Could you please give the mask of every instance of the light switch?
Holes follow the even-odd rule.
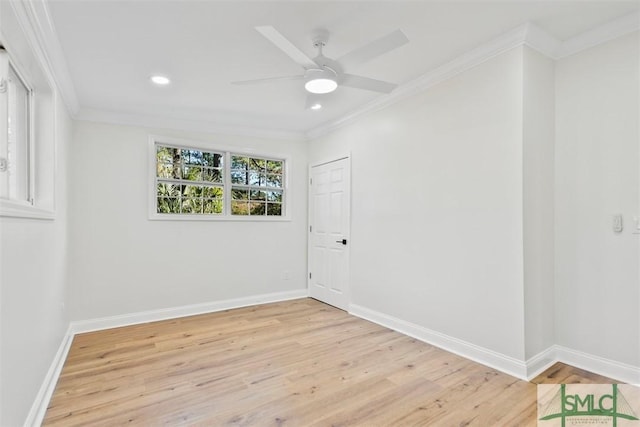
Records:
[[[622,214],[617,214],[613,216],[613,231],[617,233],[618,233],[622,232],[623,228],[623,218]]]

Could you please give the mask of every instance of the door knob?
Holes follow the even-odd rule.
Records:
[[[336,241],[336,243],[342,243],[343,245],[347,245],[347,239],[344,239]]]

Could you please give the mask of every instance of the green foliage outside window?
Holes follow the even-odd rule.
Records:
[[[156,145],[157,214],[223,214],[225,210],[224,204],[225,196],[225,153],[209,152],[196,149]],[[284,161],[231,154],[228,171],[230,180],[230,215],[255,216],[282,216],[284,199]]]
[[[282,216],[283,189],[283,161],[231,155],[231,174],[232,190],[231,211],[232,215],[253,215]]]
[[[157,212],[164,214],[222,214],[224,209],[223,171],[224,163],[224,157],[222,153],[207,152],[199,150],[162,146],[158,145],[156,149],[157,203]]]

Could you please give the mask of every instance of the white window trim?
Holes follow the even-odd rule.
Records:
[[[275,222],[292,221],[292,203],[290,195],[292,191],[291,170],[291,156],[272,152],[267,152],[241,147],[220,145],[210,142],[190,140],[154,135],[150,135],[148,145],[148,219],[156,221],[224,221],[247,222]],[[274,159],[284,159],[284,188],[282,205],[285,213],[283,216],[244,216],[227,214],[231,200],[231,182],[225,184],[224,198],[225,214],[157,214],[156,163],[156,144],[164,144],[184,148],[194,148],[209,151],[225,153],[224,173],[228,178],[230,165],[228,153]]]
[[[51,220],[55,219],[55,212],[50,210],[42,209],[36,207],[27,203],[23,204],[15,201],[1,199],[0,202],[0,217],[24,218],[31,219],[36,219]]]
[[[55,217],[55,211],[37,207],[34,195],[36,191],[35,184],[36,180],[35,171],[35,155],[36,145],[34,139],[36,133],[35,128],[36,119],[35,114],[35,99],[34,92],[29,79],[23,72],[24,68],[17,59],[9,51],[4,45],[5,54],[10,65],[21,80],[28,92],[28,139],[27,143],[28,147],[28,181],[29,200],[22,200],[0,199],[0,217],[53,220]]]

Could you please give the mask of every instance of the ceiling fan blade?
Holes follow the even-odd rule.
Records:
[[[374,79],[366,77],[348,74],[344,74],[342,84],[340,85],[356,88],[378,92],[385,93],[389,93],[393,91],[398,85],[396,84]]]
[[[274,28],[270,26],[260,26],[254,28],[285,53],[297,63],[306,69],[311,68],[318,68],[318,65]]]
[[[286,76],[266,78],[249,80],[231,82],[232,84],[237,85],[244,85],[257,84],[267,82],[277,81],[294,80],[301,80],[305,77],[302,75],[296,75],[294,76]]]
[[[400,30],[397,30],[389,34],[371,42],[344,55],[336,61],[346,69],[361,64],[374,58],[397,48],[409,42],[409,41],[405,34]]]

